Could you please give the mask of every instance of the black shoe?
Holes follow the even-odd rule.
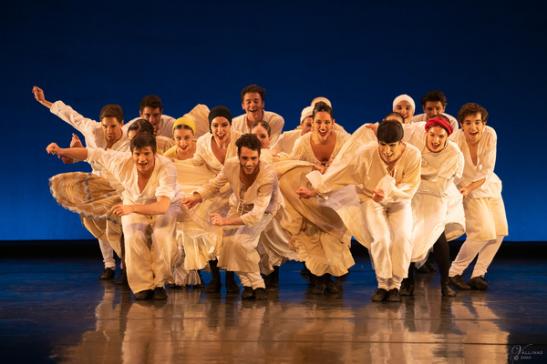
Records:
[[[235,281],[235,277],[234,272],[226,272],[226,290],[227,294],[239,294],[240,290],[240,288]]]
[[[455,297],[456,295],[456,291],[451,288],[448,283],[441,283],[441,292],[443,297]]]
[[[100,276],[100,280],[111,280],[113,279],[115,275],[115,271],[114,268],[105,268],[101,274]]]
[[[401,286],[399,292],[400,296],[413,296],[414,294],[414,290],[415,286],[414,283],[407,278],[406,278],[402,280]]]
[[[387,290],[382,288],[378,288],[371,298],[372,302],[382,302],[386,299],[388,295],[388,291]]]
[[[154,291],[150,290],[146,290],[142,291],[135,293],[134,294],[136,300],[146,300],[151,299],[154,293]]]
[[[267,294],[265,289],[263,288],[256,288],[258,289],[254,289],[253,293],[256,300],[266,300],[267,298]]]
[[[398,289],[394,288],[389,290],[386,300],[388,302],[401,302],[401,297]]]
[[[455,287],[461,290],[469,290],[472,288],[463,280],[462,275],[455,275],[457,276],[449,277],[449,283]]]
[[[249,300],[254,298],[254,292],[252,288],[253,287],[250,287],[244,286],[243,293],[242,291],[241,298],[244,300]]]
[[[120,277],[119,279],[115,281],[115,285],[116,284],[128,287],[127,274],[126,269],[122,269],[121,272]]]
[[[327,279],[325,283],[325,293],[328,294],[336,294],[340,293],[341,289],[337,284],[329,279]]]
[[[212,278],[211,282],[207,285],[205,289],[207,293],[220,293],[221,288],[220,277],[220,271],[217,265],[218,261],[216,260],[210,260],[209,263]]]
[[[487,290],[488,286],[488,284],[486,280],[485,280],[483,276],[479,276],[475,277],[472,277],[468,283],[471,289],[485,291],[483,290]]]
[[[162,287],[156,287],[154,290],[153,295],[153,299],[156,300],[167,300],[167,294],[166,290]]]

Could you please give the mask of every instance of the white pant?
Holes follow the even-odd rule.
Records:
[[[252,273],[240,272],[236,272],[240,279],[241,283],[244,287],[250,287],[254,289],[261,288],[265,288],[265,283],[260,273]]]
[[[411,260],[412,248],[411,241],[413,220],[410,200],[384,206],[371,199],[366,199],[363,203],[366,227],[368,230],[372,239],[370,246],[370,251],[375,271],[379,286],[381,288],[399,288],[401,279],[407,277],[408,268]],[[381,285],[388,285],[385,287],[381,287]]]
[[[125,239],[125,260],[128,283],[133,292],[138,292],[164,286],[165,282],[169,280],[177,254],[176,235],[176,220],[181,208],[178,205],[172,204],[164,215],[147,216],[133,213],[122,217],[122,226]]]
[[[96,219],[92,217],[84,217],[82,214],[81,219],[82,223],[86,228],[98,241],[105,268],[115,268],[114,251],[121,258],[121,227],[119,223],[104,219]]]
[[[499,249],[503,240],[504,236],[498,236],[495,240],[478,241],[467,239],[461,247],[456,259],[452,262],[449,273],[450,278],[457,275],[461,275],[478,254],[478,258],[471,276],[473,277],[484,276],[495,255]]]

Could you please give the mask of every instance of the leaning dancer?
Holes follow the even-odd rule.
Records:
[[[508,233],[508,227],[503,200],[501,195],[502,187],[501,181],[494,171],[496,156],[497,135],[494,129],[486,125],[488,117],[488,113],[486,109],[475,103],[467,103],[461,107],[458,113],[458,119],[463,128],[453,133],[452,140],[458,144],[465,157],[465,164],[462,178],[458,181],[458,186],[464,198],[464,203],[467,238],[450,268],[450,282],[459,289],[469,289],[486,290],[488,285],[484,277],[504,238]],[[466,283],[462,276],[465,270],[478,254],[478,258],[472,273],[470,281]]]
[[[310,180],[318,181],[314,186],[315,190],[301,187],[298,192],[302,197],[308,198],[327,193],[336,194],[340,188],[344,186],[350,197],[335,209],[343,220],[347,228],[358,241],[369,249],[378,282],[378,288],[372,297],[372,302],[380,302],[384,301],[397,302],[401,301],[399,290],[402,280],[406,277],[412,253],[411,239],[413,223],[411,201],[420,183],[420,153],[417,148],[402,141],[404,132],[401,124],[390,121],[384,121],[379,124],[377,132],[378,143],[363,146],[354,159],[349,159],[345,165],[333,166],[322,179],[309,176]],[[328,203],[333,202],[335,196],[329,196]],[[356,193],[352,186],[359,186]]]
[[[113,175],[123,187],[123,204],[114,206],[112,210],[113,214],[121,217],[123,233],[125,238],[125,261],[129,286],[138,300],[148,299],[165,300],[168,296],[163,286],[169,278],[176,253],[175,227],[177,217],[180,213],[179,198],[176,187],[176,168],[169,159],[156,154],[156,141],[154,136],[148,133],[140,133],[131,140],[130,153],[107,151],[97,148],[60,148],[55,142],[47,146],[47,153],[63,157],[99,163]]]
[[[422,262],[427,259],[428,253],[431,249],[439,267],[441,278],[441,292],[443,296],[450,297],[456,294],[448,285],[448,272],[450,264],[449,246],[445,232],[446,225],[450,222],[448,213],[450,198],[450,188],[454,183],[454,178],[460,178],[463,172],[464,158],[458,146],[447,139],[453,130],[449,120],[441,115],[428,120],[424,127],[420,127],[420,133],[425,133],[422,138],[422,145],[416,145],[422,151],[421,174],[421,181],[417,192],[412,200],[412,205],[414,221],[414,226],[412,244],[412,262]],[[404,279],[400,291],[401,295],[412,296],[414,289],[414,269],[412,263],[409,271],[408,278]]]
[[[215,179],[196,191],[192,196],[183,199],[183,203],[188,209],[199,203],[217,194],[224,185],[229,184],[233,192],[230,202],[230,209],[226,217],[214,212],[209,216],[213,225],[226,226],[219,254],[218,266],[237,273],[244,288],[242,295],[243,299],[266,299],[265,283],[260,274],[259,264],[260,258],[256,248],[262,232],[272,219],[279,207],[280,192],[275,171],[270,164],[260,161],[261,144],[258,138],[253,134],[244,134],[237,141],[238,158],[233,158],[226,161],[222,170]]]
[[[120,151],[129,151],[129,143],[122,129],[123,125],[123,111],[120,105],[114,104],[107,104],[101,108],[99,122],[90,119],[83,116],[62,101],[51,102],[46,99],[44,92],[41,88],[34,86],[32,91],[36,100],[57,116],[80,132],[84,137],[86,146],[97,148]],[[116,264],[113,253],[115,252],[122,259],[121,238],[121,226],[112,219],[98,218],[80,214],[81,221],[86,228],[98,241],[103,259],[104,269],[100,276],[100,280],[110,280],[114,278]],[[78,179],[88,178],[88,174],[66,173],[52,177],[52,185],[62,187],[57,190],[51,189],[56,193],[63,194],[67,183],[77,183]],[[96,163],[90,163],[95,181],[103,177],[105,181],[98,181],[108,189],[108,183],[112,187],[109,192],[115,193],[119,186],[115,186],[109,173]],[[81,146],[79,139],[74,135],[70,146]]]

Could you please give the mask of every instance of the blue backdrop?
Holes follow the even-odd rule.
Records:
[[[51,140],[67,144],[73,130],[33,100],[31,89],[34,84],[44,87],[48,100],[62,99],[85,115],[95,118],[104,103],[121,103],[128,119],[137,115],[139,99],[146,94],[158,94],[163,98],[168,115],[180,116],[197,103],[229,105],[235,114],[240,113],[239,90],[248,83],[259,83],[267,89],[267,109],[284,115],[287,129],[296,126],[301,108],[315,96],[324,95],[333,101],[337,120],[352,132],[362,123],[379,119],[390,110],[393,98],[400,93],[409,93],[417,100],[429,89],[443,89],[449,98],[447,111],[455,115],[460,105],[469,101],[479,102],[490,110],[490,123],[498,132],[498,160],[496,171],[504,183],[504,195],[510,227],[510,240],[547,240],[546,220],[545,113],[547,82],[547,53],[545,7],[541,2],[512,4],[464,2],[444,3],[390,2],[380,3],[315,1],[293,3],[255,1],[164,3],[158,1],[143,3],[40,1],[5,5],[1,14],[2,56],[2,112],[4,128],[1,181],[4,200],[1,206],[0,240],[85,238],[91,236],[81,227],[78,216],[62,209],[51,199],[47,181],[51,175],[71,170],[89,170],[85,164],[66,166],[43,151]]]

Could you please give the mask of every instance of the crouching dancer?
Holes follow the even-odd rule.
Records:
[[[165,300],[167,296],[164,286],[169,277],[176,253],[175,222],[180,211],[179,198],[176,187],[176,170],[174,165],[169,159],[156,154],[156,141],[154,136],[148,133],[140,133],[132,139],[130,146],[131,153],[101,150],[97,148],[60,148],[55,142],[47,146],[47,153],[63,157],[101,163],[124,188],[122,195],[123,204],[114,206],[112,210],[112,215],[121,216],[122,228],[125,239],[125,260],[129,285],[137,300],[148,299]]]
[[[275,171],[271,165],[260,160],[261,143],[255,134],[244,134],[236,142],[238,158],[231,158],[226,161],[220,173],[206,185],[194,192],[192,196],[183,199],[183,203],[187,208],[191,208],[197,204],[215,195],[228,183],[233,191],[230,201],[230,209],[226,217],[214,212],[210,216],[211,224],[219,226],[227,226],[224,230],[222,243],[219,252],[218,266],[237,273],[244,288],[242,295],[243,299],[266,299],[265,283],[261,276],[259,266],[260,258],[257,249],[260,236],[278,210],[281,196]]]

